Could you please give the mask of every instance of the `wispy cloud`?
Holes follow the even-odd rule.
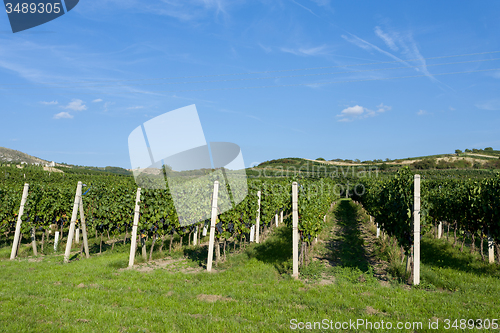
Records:
[[[450,106],[449,109],[451,111],[455,111],[456,109],[454,107]]]
[[[401,56],[397,56],[353,34],[349,33],[349,36],[345,35],[341,35],[344,39],[351,43],[368,51],[376,51],[389,57],[425,75],[435,82],[442,83],[434,77],[428,70],[425,58],[421,54],[417,45],[410,32],[404,33],[391,31],[387,32],[384,31],[377,25],[374,30],[375,33],[384,43],[388,47],[394,52],[399,51]],[[410,65],[405,59],[415,61],[420,65],[418,67],[414,67],[414,65]]]
[[[317,5],[321,7],[325,7],[330,8],[330,0],[309,0],[315,3]]]
[[[70,119],[74,117],[74,116],[70,114],[67,112],[61,112],[59,113],[54,115],[53,118],[56,119]]]
[[[243,1],[227,0],[152,0],[145,2],[138,0],[108,0],[98,4],[93,10],[102,10],[104,6],[123,7],[129,9],[133,9],[137,12],[144,12],[156,15],[168,16],[181,21],[191,21],[200,20],[208,14],[213,13],[217,16],[221,15],[228,16],[229,14],[229,7],[242,2]]]
[[[429,113],[427,111],[423,110],[419,110],[417,113],[418,116],[428,115]]]
[[[300,56],[318,56],[328,54],[327,47],[326,45],[321,45],[321,46],[309,48],[305,47],[300,47],[296,49],[286,48],[284,47],[280,49],[282,52],[289,53]]]
[[[314,13],[311,9],[299,3],[294,0],[290,0],[290,1],[298,6],[299,6],[309,12],[313,15],[319,17],[318,15]]]
[[[74,99],[67,105],[62,107],[65,109],[68,109],[74,111],[83,111],[87,109],[86,105],[84,105],[82,100],[78,99]]]
[[[379,26],[376,26],[375,28],[375,32],[377,35],[377,36],[381,38],[390,49],[394,51],[398,51],[399,49],[396,45],[393,38],[387,34],[383,32]]]
[[[476,104],[475,106],[480,109],[493,111],[500,110],[500,100],[490,100],[486,101],[477,103]]]
[[[44,105],[57,105],[58,103],[58,101],[53,101],[49,102],[41,101],[40,103]]]
[[[143,107],[145,106],[134,106],[132,107],[127,107],[128,110],[141,109],[145,108]]]
[[[393,108],[390,106],[384,105],[382,102],[381,104],[377,106],[377,112],[383,113],[382,112],[390,111]]]
[[[272,52],[272,48],[267,46],[265,46],[260,43],[258,43],[259,47],[260,47],[267,53],[268,53]]]
[[[101,102],[104,100],[100,99],[96,99],[91,102],[95,103]]]
[[[109,110],[109,106],[113,105],[116,103],[114,102],[105,102],[104,105],[104,112],[108,112]]]

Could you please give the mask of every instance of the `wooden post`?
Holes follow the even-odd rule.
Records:
[[[283,224],[283,210],[281,210],[280,215],[280,223]]]
[[[142,255],[143,259],[147,261],[147,252],[146,243],[146,239],[145,235],[141,233],[140,237],[141,243],[141,247]],[[182,247],[182,244],[181,245]]]
[[[292,228],[293,263],[293,272],[292,277],[298,279],[299,272],[298,271],[298,191],[297,182],[292,182],[292,213],[293,221],[292,225],[293,229]]]
[[[253,242],[255,241],[255,225],[252,225],[250,229],[250,240],[248,241]]]
[[[278,218],[278,214],[276,212],[275,217],[275,224],[277,228],[278,226],[278,222],[279,222]]]
[[[83,199],[81,196],[79,206],[81,224],[82,232],[82,236],[84,245],[84,249],[86,254],[86,258],[90,258],[88,243],[88,241],[86,229],[86,223],[84,214],[83,203]],[[78,228],[77,231],[79,230]]]
[[[58,251],[57,250],[59,239],[59,235],[60,235],[59,231],[57,231],[55,232],[54,245],[54,251]]]
[[[36,239],[35,234],[36,230],[34,226],[31,230],[31,235],[32,245],[33,253],[36,257],[38,255],[37,250]]]
[[[380,230],[379,225],[380,224],[376,223],[376,229],[377,227],[376,234],[376,238],[379,238],[380,236]]]
[[[441,239],[442,235],[442,222],[439,222],[438,227],[437,234],[437,238],[440,239]]]
[[[259,243],[260,241],[260,217],[261,199],[261,191],[259,191],[257,192],[258,200],[258,208],[256,221],[255,234],[255,239],[256,243]],[[252,242],[252,239],[251,240]]]
[[[27,199],[29,187],[29,184],[25,183],[23,191],[21,203],[18,216],[15,233],[13,245],[11,253],[10,260],[14,260],[17,255],[17,250],[19,245],[20,239],[20,233],[22,220],[21,218],[24,212],[24,207]]]
[[[129,263],[128,267],[132,267],[134,265],[135,255],[137,244],[137,232],[140,213],[140,208],[139,204],[140,200],[141,188],[138,188],[137,191],[135,205],[134,217],[132,230],[131,241],[131,246],[130,250]]]
[[[413,270],[413,285],[420,285],[420,175],[416,174],[414,177],[414,247]]]
[[[81,228],[77,227],[75,233],[75,243],[78,244],[79,244],[80,240],[80,229]]]
[[[208,225],[205,223],[203,228],[202,235],[204,238],[207,234],[208,229],[207,231],[208,228]]]
[[[72,216],[69,229],[67,243],[65,252],[64,257],[64,261],[66,264],[69,260],[70,253],[73,241],[74,234],[76,221],[78,214],[79,206],[81,199],[81,193],[82,183],[83,182],[79,181],[77,186],[77,190],[75,195],[75,199],[73,209]]]
[[[494,263],[494,242],[492,237],[488,234],[488,249],[489,259],[489,263]],[[498,252],[497,255],[500,255]]]
[[[211,225],[210,229],[209,248],[207,262],[207,272],[211,272],[212,267],[213,255],[214,245],[215,231],[215,227],[217,216],[217,203],[219,183],[220,182],[216,181],[214,183],[214,187],[212,199]]]
[[[196,246],[197,244],[198,227],[198,224],[195,228],[193,238],[193,245]]]

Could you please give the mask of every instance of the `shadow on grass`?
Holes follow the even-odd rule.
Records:
[[[333,259],[334,264],[343,267],[356,268],[366,273],[369,269],[369,264],[367,258],[367,254],[363,246],[364,242],[360,230],[360,223],[362,222],[357,221],[357,212],[350,200],[341,200],[337,206],[334,213],[337,220],[337,225],[340,227],[337,231],[338,234],[326,244],[327,251],[327,257]]]
[[[272,234],[266,239],[264,243],[254,245],[245,251],[249,258],[255,258],[260,261],[274,265],[280,274],[290,273],[292,268],[292,230],[288,227],[284,226],[274,230]]]
[[[469,253],[469,249],[464,249],[464,252],[460,252],[459,246],[453,248],[452,244],[443,239],[440,240],[431,238],[423,237],[421,241],[421,261],[426,265],[443,268],[449,268],[475,274],[479,276],[486,275],[490,276],[495,275],[500,278],[500,271],[497,265],[490,265],[487,261],[483,261],[475,255]]]
[[[206,268],[207,259],[208,255],[208,246],[198,246],[196,247],[192,247],[184,248],[183,251],[185,257],[196,263],[201,267]]]

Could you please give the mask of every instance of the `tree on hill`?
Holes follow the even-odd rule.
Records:
[[[469,149],[465,149],[466,154],[467,153],[471,153],[471,150]]]
[[[493,148],[492,147],[488,147],[483,150],[485,151],[493,151]]]
[[[321,161],[325,161],[325,159],[321,157],[320,157],[315,160]]]
[[[455,154],[460,155],[458,154],[462,154],[462,151],[458,149],[456,149],[455,152]]]

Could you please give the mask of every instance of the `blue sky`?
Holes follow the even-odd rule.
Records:
[[[0,146],[19,150],[44,159],[81,165],[130,167],[127,138],[133,129],[148,120],[169,111],[192,104],[196,105],[207,141],[233,142],[241,146],[246,165],[282,157],[372,159],[399,158],[452,152],[456,149],[493,147],[500,150],[500,19],[500,2],[400,1],[259,0],[82,0],[70,13],[41,26],[13,35],[6,14],[0,14],[0,105],[1,119]]]

